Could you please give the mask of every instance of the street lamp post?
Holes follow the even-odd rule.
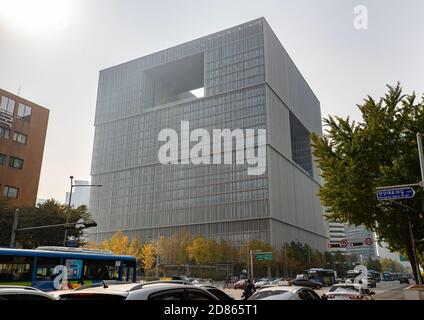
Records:
[[[82,227],[89,228],[97,226],[97,223],[94,221],[90,221],[86,222],[82,219],[81,219],[74,223],[64,223],[60,224],[46,225],[31,227],[18,228],[18,220],[19,219],[15,218],[11,236],[10,243],[10,247],[13,248],[15,247],[15,243],[16,235],[18,231],[24,231],[37,230],[51,228],[55,228],[62,227],[66,229],[67,228],[73,228]],[[14,215],[18,215],[19,211],[18,208]]]
[[[421,173],[421,177],[422,181],[421,182],[421,186],[423,189],[424,192],[424,153],[422,139],[423,134],[419,133],[417,133],[417,141],[419,157]]]
[[[71,209],[71,205],[73,188],[76,187],[102,187],[102,185],[101,184],[97,184],[77,185],[73,184],[73,181],[74,177],[70,175],[70,179],[71,183],[69,197],[68,202],[68,206],[66,216],[66,224],[70,223],[69,222],[69,214]],[[68,231],[67,228],[65,228],[63,245],[66,246],[67,244]]]
[[[423,194],[424,192],[424,153],[422,139],[423,134],[419,133],[417,133],[417,142],[419,158],[421,174],[421,186],[423,189]],[[419,274],[417,275],[418,279],[420,285],[421,283],[421,278],[420,267],[418,262],[417,260],[418,270]],[[412,233],[412,228],[409,216],[408,215],[410,233]],[[422,198],[422,208],[424,212],[424,198]],[[415,246],[415,243],[412,244]]]
[[[19,214],[20,209],[15,209],[14,218],[13,223],[11,236],[10,243],[10,248],[14,248],[15,244],[16,235],[18,226]]]

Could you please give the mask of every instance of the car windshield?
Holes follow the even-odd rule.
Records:
[[[329,292],[355,292],[355,293],[359,292],[359,288],[354,286],[350,286],[346,285],[347,286],[335,286],[330,289]]]
[[[87,293],[77,293],[73,294],[65,294],[60,296],[58,300],[101,300],[118,301],[123,300],[126,298],[124,296],[111,294],[107,294]]]
[[[250,300],[257,300],[266,298],[272,296],[283,294],[289,292],[286,290],[268,290],[266,291],[259,291],[253,294],[249,299]]]

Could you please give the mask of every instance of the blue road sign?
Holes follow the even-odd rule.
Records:
[[[78,247],[79,243],[79,241],[75,240],[67,240],[66,245],[68,247]]]
[[[415,192],[413,188],[409,187],[404,187],[402,188],[397,188],[378,190],[377,193],[377,199],[380,200],[389,200],[404,199],[413,198],[415,194]]]

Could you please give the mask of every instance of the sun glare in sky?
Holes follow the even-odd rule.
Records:
[[[28,32],[34,32],[45,31],[54,29],[58,30],[66,28],[69,16],[70,0],[0,0],[0,20],[2,20],[9,26],[20,29],[21,31]]]

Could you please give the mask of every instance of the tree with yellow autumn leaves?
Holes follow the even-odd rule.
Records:
[[[290,275],[302,272],[311,267],[323,267],[328,263],[323,253],[312,249],[307,245],[293,242],[284,246],[282,250],[275,250],[271,245],[259,240],[246,241],[238,248],[229,241],[224,240],[218,241],[200,236],[192,237],[185,231],[168,237],[162,236],[157,240],[141,243],[135,238],[130,240],[123,232],[119,231],[109,239],[100,243],[88,242],[85,247],[105,250],[109,250],[115,254],[136,256],[138,266],[143,269],[145,274],[151,273],[159,260],[160,266],[167,265],[211,265],[225,264],[238,265],[241,269],[249,268],[249,258],[251,250],[258,250],[273,253],[273,261],[254,261],[255,274],[269,275],[270,270]]]

